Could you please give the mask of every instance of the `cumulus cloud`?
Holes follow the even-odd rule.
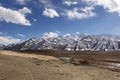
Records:
[[[22,8],[24,9],[19,9],[19,12],[22,14],[29,14],[27,13],[31,14],[31,10],[26,7]]]
[[[70,19],[82,19],[92,17],[93,17],[97,14],[94,12],[93,13],[94,7],[88,6],[84,7],[86,8],[77,8],[77,7],[72,10],[66,10],[64,15],[65,15]]]
[[[115,12],[119,14],[120,16],[120,1],[118,0],[82,0],[82,1],[87,3],[88,5],[97,6],[101,6],[109,12],[111,13]]]
[[[54,38],[59,36],[60,35],[56,32],[47,32],[45,33],[44,33],[42,38]]]
[[[25,35],[18,33],[17,35],[21,37],[25,37]]]
[[[31,25],[30,21],[26,19],[26,13],[31,13],[31,12],[28,8],[24,7],[24,8],[17,11],[18,10],[14,10],[0,6],[0,21],[6,21],[8,23],[21,24],[19,25],[31,26]]]
[[[68,6],[75,5],[79,3],[76,1],[63,1],[63,5],[64,4]]]
[[[64,35],[62,36],[64,37],[71,37],[71,34],[66,34]]]
[[[0,36],[0,44],[8,45],[9,44],[18,43],[22,40],[18,39],[8,36]]]
[[[59,17],[59,15],[54,9],[46,8],[45,9],[43,12],[43,15],[51,18]]]

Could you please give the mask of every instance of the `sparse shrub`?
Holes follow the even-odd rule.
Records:
[[[89,61],[85,59],[81,60],[80,59],[80,64],[85,65],[89,65]]]

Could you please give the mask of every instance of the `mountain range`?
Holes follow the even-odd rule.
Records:
[[[63,36],[49,37],[51,38],[41,37],[40,39],[32,38],[26,41],[16,44],[11,44],[6,46],[0,45],[1,50],[2,49],[9,50],[48,50],[46,49],[53,50],[58,50],[73,51],[116,51],[120,50],[120,36],[116,35],[110,35],[106,34],[96,35],[80,34],[77,34],[71,35],[68,34]]]

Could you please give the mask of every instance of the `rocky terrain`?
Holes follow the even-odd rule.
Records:
[[[42,50],[46,49],[49,50],[47,49],[52,50],[56,50],[71,51],[118,51],[120,48],[120,36],[104,35],[82,35],[75,33],[77,34],[71,35],[67,34],[63,36],[51,37],[50,38],[42,37],[40,39],[32,38],[24,42],[18,43],[20,44],[14,44],[8,45],[5,47],[1,49],[14,50]]]

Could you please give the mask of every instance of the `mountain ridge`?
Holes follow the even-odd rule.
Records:
[[[9,45],[3,48],[3,49],[12,50],[42,50],[46,49],[53,50],[58,50],[73,51],[116,51],[120,49],[120,36],[114,36],[110,35],[112,36],[108,35],[110,36],[104,35],[85,35],[75,34],[73,35],[68,35],[62,36],[52,37],[46,38],[42,37],[39,39],[34,38],[30,38],[30,39],[25,41],[21,43]]]

